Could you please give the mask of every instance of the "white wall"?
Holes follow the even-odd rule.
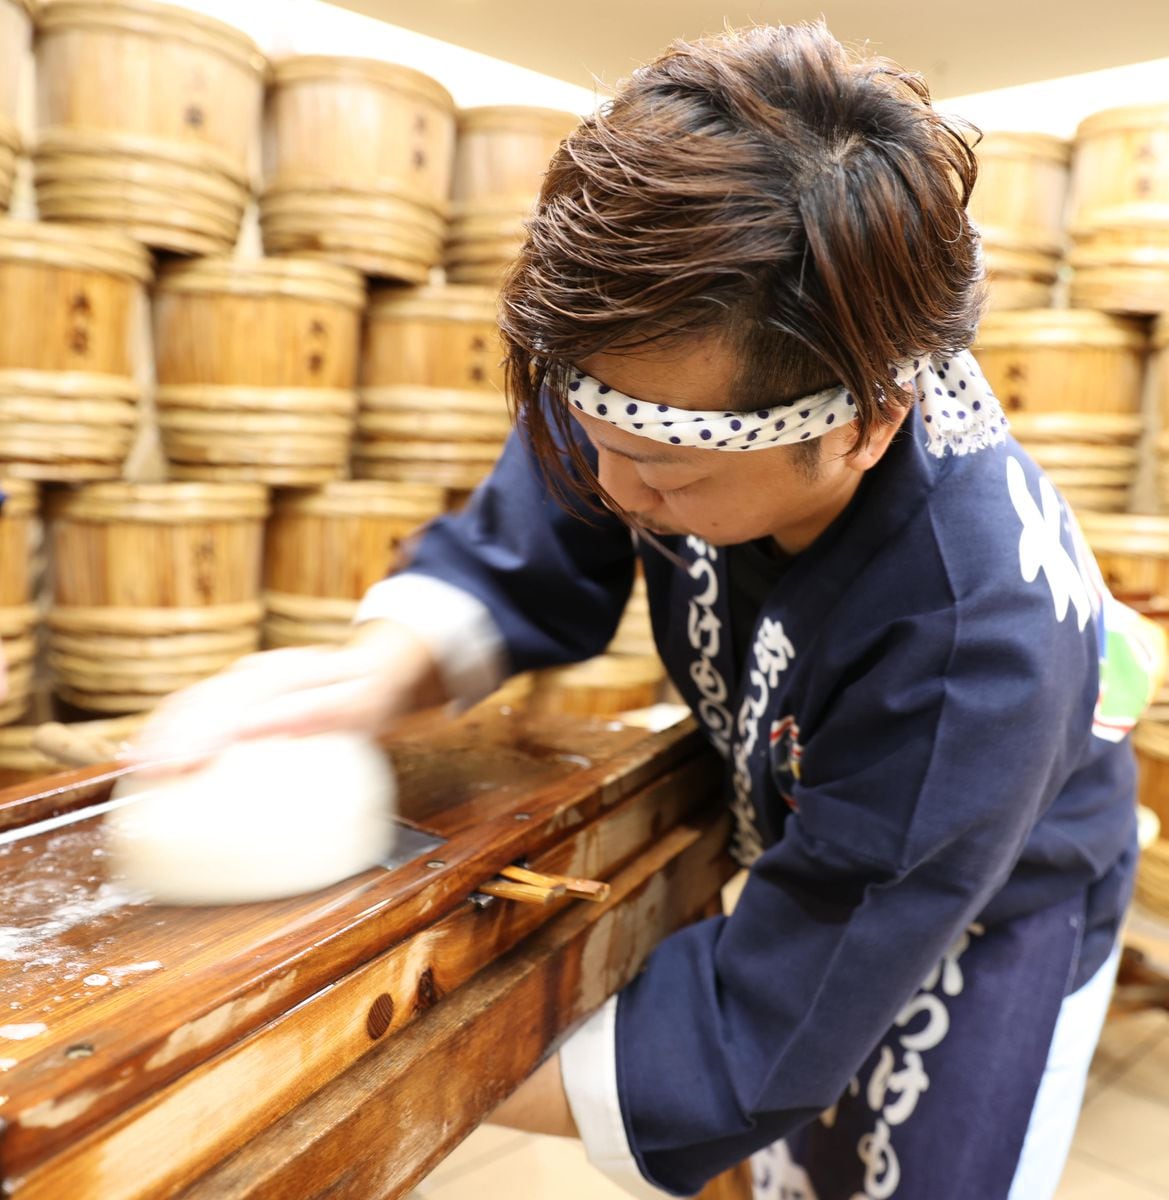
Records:
[[[243,30],[255,39],[269,58],[308,53],[373,58],[408,65],[435,78],[449,90],[460,107],[488,104],[516,104],[548,107],[586,114],[596,106],[597,96],[587,89],[317,0],[177,0],[181,6],[202,12]]]
[[[1044,81],[993,91],[936,100],[937,108],[965,117],[985,131],[1042,132],[1070,139],[1080,121],[1092,114],[1106,109],[1136,104],[1169,103],[1169,57],[1138,64]]]

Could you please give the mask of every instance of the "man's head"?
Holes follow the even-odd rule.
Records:
[[[733,457],[736,473],[760,455],[786,462],[816,488],[826,461],[888,441],[888,428],[903,419],[906,398],[890,385],[889,365],[914,354],[961,349],[970,343],[980,307],[976,238],[964,212],[977,169],[965,137],[930,108],[925,86],[881,59],[855,60],[820,25],[758,28],[674,48],[626,82],[613,99],[569,137],[551,162],[527,239],[502,291],[501,325],[508,354],[509,389],[543,460],[552,465],[555,441],[537,401],[543,386],[562,396],[574,363],[622,392],[685,407],[740,410],[777,404],[840,383],[857,401],[847,443],[835,432],[831,444],[721,456],[714,450],[693,450],[706,459]],[[705,403],[683,387],[702,358],[719,364]],[[551,420],[563,430],[570,419],[565,405],[553,405]],[[618,506],[637,512],[610,491]]]

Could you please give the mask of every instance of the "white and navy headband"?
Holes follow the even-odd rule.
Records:
[[[732,451],[764,449],[818,438],[855,417],[855,400],[846,388],[837,386],[775,407],[739,412],[689,410],[630,398],[574,368],[568,384],[568,402],[575,409],[631,433],[665,444]],[[899,387],[911,383],[921,405],[930,452],[940,457],[948,450],[960,456],[1003,441],[1007,425],[1002,409],[972,355],[965,351],[953,356],[911,359],[893,369],[893,380]]]

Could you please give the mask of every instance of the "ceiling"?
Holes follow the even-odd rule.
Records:
[[[609,86],[674,39],[719,31],[724,25],[806,20],[825,14],[833,34],[850,43],[870,42],[874,49],[925,75],[938,99],[1169,56],[1169,1],[1161,0],[937,0],[837,0],[828,8],[803,0],[781,4],[768,0],[725,6],[705,0],[467,0],[333,0],[341,6],[586,87],[593,87],[594,77]]]

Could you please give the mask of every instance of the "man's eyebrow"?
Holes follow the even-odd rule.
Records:
[[[593,443],[597,448],[626,459],[639,463],[659,465],[684,465],[684,461],[675,456],[651,453],[643,454],[633,453],[613,447],[603,443]]]

